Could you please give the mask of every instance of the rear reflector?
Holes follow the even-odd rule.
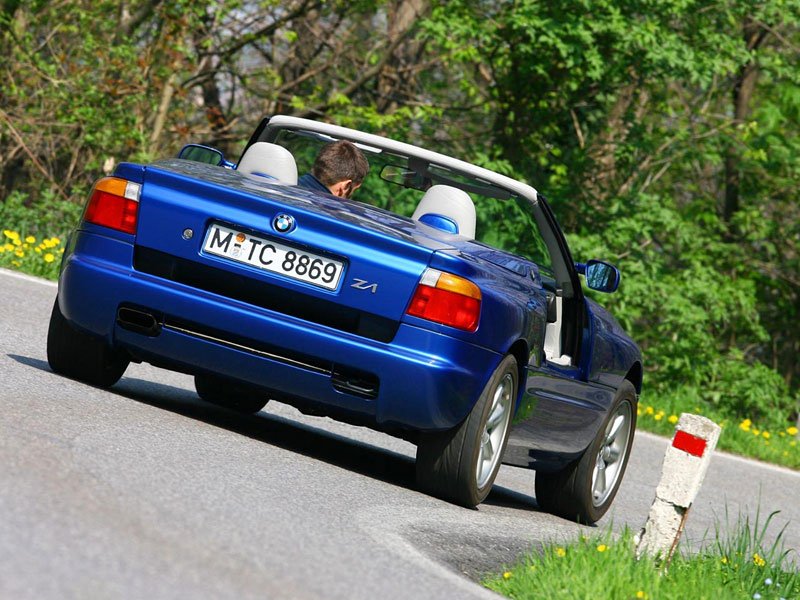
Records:
[[[471,332],[477,329],[480,315],[481,297],[480,289],[472,282],[461,277],[433,269],[427,269],[422,275],[406,314]]]
[[[140,184],[113,177],[107,177],[99,180],[94,186],[84,214],[85,221],[131,234],[136,233],[139,198],[141,188]]]

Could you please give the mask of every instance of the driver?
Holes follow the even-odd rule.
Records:
[[[352,143],[346,140],[340,140],[326,145],[320,150],[310,173],[305,174],[299,178],[298,185],[310,190],[328,193],[338,197],[349,199],[352,195],[361,185],[369,169],[369,165],[363,153]]]

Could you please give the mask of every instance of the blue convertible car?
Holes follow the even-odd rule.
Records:
[[[606,513],[621,482],[633,439],[642,373],[640,352],[608,312],[584,295],[580,274],[587,288],[612,293],[620,282],[618,270],[598,259],[576,265],[547,202],[529,185],[451,157],[383,137],[305,119],[277,115],[260,123],[235,166],[210,147],[187,146],[179,157],[143,165],[124,163],[94,186],[81,221],[68,241],[48,333],[47,359],[55,372],[98,386],[113,386],[132,360],[193,374],[200,399],[243,412],[258,412],[270,398],[291,404],[304,411],[370,427],[411,440],[417,445],[416,478],[422,490],[472,508],[487,497],[501,463],[536,469],[536,501],[545,510],[590,524]],[[320,147],[340,138],[351,141],[365,153],[371,168],[354,201],[298,187],[298,171],[308,171]]]

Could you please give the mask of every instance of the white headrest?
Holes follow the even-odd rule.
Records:
[[[271,176],[284,184],[296,185],[298,179],[296,163],[290,151],[280,145],[264,142],[257,142],[248,148],[238,165],[237,170],[243,173],[250,173]]]
[[[445,185],[433,185],[428,189],[411,217],[415,220],[419,220],[426,215],[442,216],[455,222],[458,229],[458,234],[470,238],[475,238],[476,220],[476,213],[474,204],[466,192],[457,188]]]

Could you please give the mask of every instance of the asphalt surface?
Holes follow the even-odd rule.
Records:
[[[642,527],[653,497],[668,440],[637,433],[629,470],[611,512],[595,528],[583,527],[538,511],[531,472],[503,466],[491,497],[477,510],[467,510],[424,495],[414,488],[413,445],[375,432],[301,414],[287,406],[272,402],[256,416],[241,416],[203,404],[194,393],[191,378],[144,365],[132,365],[120,382],[107,392],[54,375],[47,365],[44,344],[56,285],[0,270],[0,598],[22,599],[107,598],[280,598],[295,599],[492,598],[475,580],[547,541],[566,541],[607,528]],[[717,453],[691,513],[681,547],[695,550],[740,513],[762,523],[775,511],[766,541],[780,534],[795,558],[800,545],[800,473]]]

